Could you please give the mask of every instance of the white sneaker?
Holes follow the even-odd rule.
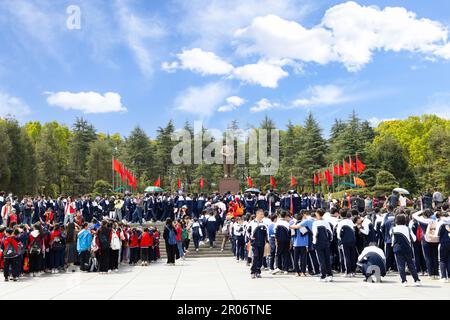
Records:
[[[420,279],[419,281],[415,281],[415,284],[413,284],[417,287],[421,287],[421,284],[422,286]]]
[[[273,271],[272,272],[273,275],[277,274],[282,271],[278,268]]]
[[[445,283],[448,283],[448,281],[449,283],[448,278],[442,278],[438,281]]]
[[[318,278],[318,281],[321,282],[327,282],[327,278]]]
[[[288,271],[284,271],[283,273],[284,275],[288,275]]]
[[[407,287],[408,285],[407,281],[403,282],[400,284],[404,287]]]
[[[327,282],[333,282],[333,277],[331,276],[327,276],[329,277],[326,277]]]

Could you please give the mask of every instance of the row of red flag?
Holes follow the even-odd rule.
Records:
[[[156,187],[161,187],[161,179],[159,176],[158,178],[153,185]],[[199,182],[201,190],[202,189],[204,189],[205,182],[204,178],[201,178]],[[177,185],[178,189],[181,189],[182,187],[182,183],[181,179],[178,179],[177,181]]]
[[[339,161],[337,166],[332,163],[332,173],[329,168],[322,173],[322,171],[314,175],[314,184],[319,185],[321,181],[325,178],[329,187],[333,181],[333,176],[343,176],[348,175],[352,172],[360,174],[363,172],[366,167],[356,155],[356,161],[354,161],[350,155],[349,157],[349,161],[343,160],[342,163],[342,167]],[[362,181],[359,177],[358,183]]]
[[[127,170],[123,164],[115,159],[113,159],[113,170],[118,173],[121,177],[122,182],[126,183],[130,186],[134,187],[135,189],[137,186],[137,179],[131,172]]]

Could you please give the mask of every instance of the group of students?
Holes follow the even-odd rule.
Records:
[[[439,279],[447,283],[450,276],[450,223],[448,202],[433,208],[409,209],[392,205],[387,200],[385,208],[341,208],[302,210],[296,215],[280,208],[273,214],[263,210],[257,210],[255,214],[232,218],[230,233],[232,240],[232,249],[238,261],[247,259],[247,265],[251,267],[251,278],[261,278],[261,269],[270,270],[272,274],[295,272],[297,276],[318,275],[321,282],[333,282],[333,273],[338,272],[347,277],[354,277],[357,272],[361,272],[367,280],[376,274],[382,277],[388,272],[398,271],[402,283],[407,284],[406,273],[410,272],[415,284],[420,285],[419,274],[427,275],[432,279]]]
[[[156,227],[143,228],[131,226],[124,222],[113,220],[105,219],[100,222],[93,218],[91,223],[84,222],[80,224],[69,220],[67,224],[49,224],[38,222],[31,226],[24,224],[16,224],[0,227],[0,269],[3,269],[5,281],[18,281],[21,276],[30,275],[34,277],[42,273],[76,272],[76,264],[82,272],[97,272],[104,274],[113,271],[118,271],[120,264],[135,265],[139,263],[144,266],[160,258],[159,245],[159,233]]]

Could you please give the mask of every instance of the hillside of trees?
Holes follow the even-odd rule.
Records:
[[[111,183],[112,178],[111,161],[113,157],[124,163],[138,178],[138,190],[142,191],[147,186],[151,184],[160,176],[162,188],[175,191],[178,179],[182,180],[186,191],[199,192],[199,180],[203,177],[205,181],[205,192],[214,191],[223,175],[223,165],[192,164],[188,165],[173,165],[170,159],[172,147],[179,142],[171,140],[171,135],[176,130],[172,121],[158,129],[154,137],[149,137],[142,128],[137,127],[125,138],[118,134],[108,135],[97,132],[93,125],[81,117],[70,127],[54,122],[45,123],[29,122],[21,125],[14,118],[0,118],[0,189],[20,195],[48,194],[54,196],[60,194],[80,194],[106,191],[112,188]],[[280,133],[280,168],[274,177],[280,190],[289,189],[290,175],[296,176],[299,190],[311,191],[313,183],[313,172],[357,153],[367,167],[361,176],[369,187],[400,185],[416,193],[427,188],[438,188],[447,194],[450,189],[450,121],[431,115],[416,116],[401,120],[383,122],[374,128],[353,113],[346,119],[335,119],[329,138],[325,138],[321,128],[312,114],[308,115],[303,124],[288,123]],[[252,177],[255,186],[265,189],[269,183],[269,176],[259,176],[260,165],[236,165],[233,173],[245,188],[248,174]],[[262,128],[270,130],[275,128],[274,122],[267,116],[254,131]],[[234,121],[228,126],[239,129],[239,122]],[[184,128],[193,132],[192,124],[186,123]],[[204,135],[208,135],[208,130],[204,128]]]

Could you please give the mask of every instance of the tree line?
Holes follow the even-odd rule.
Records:
[[[78,118],[71,127],[55,121],[43,124],[37,121],[21,124],[12,117],[0,118],[0,189],[18,195],[34,195],[38,193],[55,196],[61,194],[105,193],[112,189],[112,157],[122,162],[138,177],[138,190],[142,190],[160,177],[162,188],[169,190],[176,190],[178,178],[183,182],[184,189],[189,192],[209,192],[217,190],[219,181],[223,176],[223,166],[216,164],[184,164],[176,165],[171,162],[171,150],[178,142],[170,139],[175,130],[174,121],[169,121],[166,126],[158,128],[154,137],[149,137],[139,125],[126,137],[116,134],[111,135],[98,132],[86,119]],[[368,166],[360,176],[372,190],[388,189],[394,186],[402,186],[415,193],[430,188],[437,188],[446,193],[450,190],[450,121],[434,115],[413,116],[403,120],[384,121],[374,128],[368,121],[361,120],[354,111],[347,119],[336,119],[327,138],[311,112],[302,124],[287,123],[286,128],[280,131],[280,147],[279,170],[274,177],[280,190],[288,190],[291,174],[296,178],[298,191],[311,191],[313,187],[313,173],[355,154]],[[260,165],[239,164],[235,166],[234,175],[245,189],[248,175],[252,177],[254,186],[266,189],[269,185],[269,176],[260,176]],[[254,130],[265,129],[269,131],[276,128],[274,121],[267,117]],[[190,131],[194,140],[194,131],[190,123],[186,122],[183,128]],[[203,135],[214,141],[207,128],[202,128]],[[239,123],[233,120],[228,128],[239,129]],[[333,187],[333,192],[348,188],[342,185]],[[204,189],[200,191],[199,182],[202,177],[205,181]],[[204,140],[204,147],[211,143]]]

